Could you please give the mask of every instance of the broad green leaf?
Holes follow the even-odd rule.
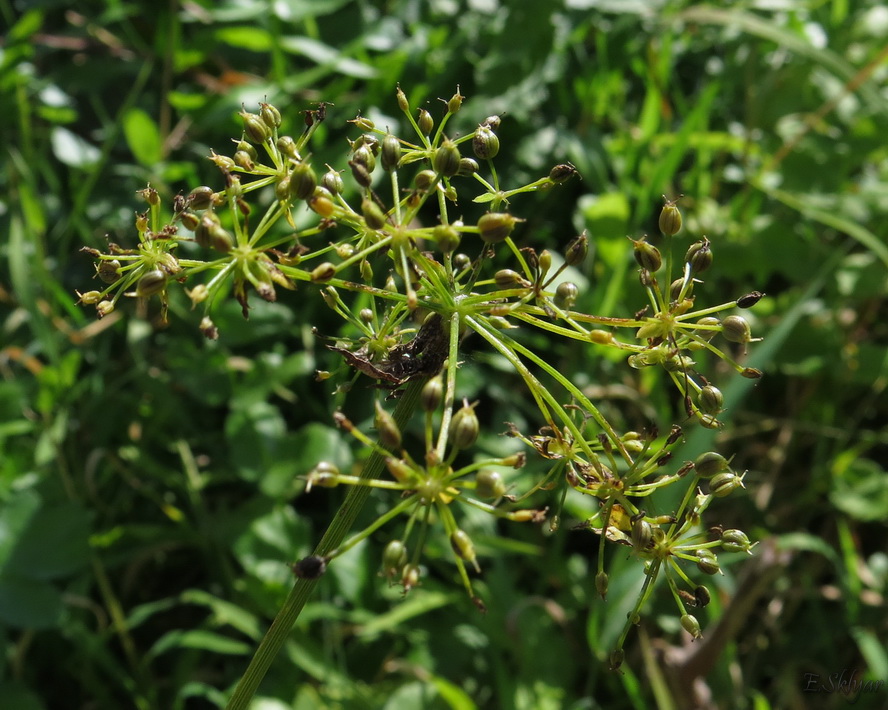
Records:
[[[61,618],[62,608],[61,593],[51,584],[44,581],[13,577],[3,573],[0,577],[0,621],[14,627],[39,630],[53,628],[57,626]]]
[[[78,135],[61,126],[56,126],[51,133],[51,144],[56,158],[62,163],[71,167],[86,169],[98,163],[101,157],[101,152],[99,148]]]
[[[41,507],[31,516],[26,527],[20,533],[15,547],[2,571],[19,577],[40,580],[48,580],[69,574],[85,566],[89,559],[89,540],[90,525],[88,512],[78,504],[66,503]]]
[[[144,110],[135,107],[130,109],[123,115],[123,129],[125,137],[131,151],[138,162],[145,166],[150,167],[160,162],[163,156],[163,150],[162,141],[157,124]]]
[[[452,710],[476,710],[477,706],[472,700],[470,696],[458,686],[439,676],[433,676],[431,681],[437,690],[442,699]]]
[[[9,558],[13,555],[14,551],[29,523],[40,507],[41,501],[36,492],[27,489],[14,494],[0,505],[0,572],[4,569]]]

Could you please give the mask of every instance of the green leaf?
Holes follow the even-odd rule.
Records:
[[[472,201],[480,204],[487,203],[493,201],[497,196],[496,194],[487,192],[476,197]]]
[[[453,710],[476,710],[477,706],[468,694],[459,687],[441,677],[433,676],[431,681],[437,690],[443,701]]]
[[[151,648],[147,654],[147,658],[153,658],[172,650],[182,648],[197,649],[225,655],[249,655],[253,649],[252,645],[211,631],[197,629],[195,630],[173,630],[163,635]]]
[[[89,538],[90,528],[89,515],[85,509],[76,504],[67,502],[59,504],[41,507],[30,517],[27,527],[20,532],[14,549],[3,569],[4,574],[36,580],[48,580],[67,575],[87,565],[89,558]]]
[[[16,546],[29,522],[41,505],[40,497],[32,490],[24,490],[14,494],[0,506],[0,572],[4,569],[7,561],[13,554]]]
[[[56,627],[60,623],[62,608],[61,594],[54,586],[44,581],[12,577],[3,573],[0,577],[0,621],[14,627],[34,629],[47,629]]]
[[[100,149],[64,127],[58,126],[53,129],[50,137],[53,152],[58,160],[69,167],[84,169],[91,167],[98,163],[101,158],[101,153]]]
[[[231,46],[256,52],[268,52],[273,46],[273,39],[269,32],[260,28],[247,26],[236,26],[218,29],[215,34],[218,40]]]
[[[433,592],[417,591],[412,594],[404,601],[385,613],[378,615],[371,621],[359,627],[356,633],[362,637],[372,637],[395,629],[408,620],[434,610],[454,603],[457,598],[457,594],[447,594],[440,592]]]
[[[0,698],[2,698],[4,706],[11,709],[20,710],[44,710],[45,706],[39,697],[22,685],[16,682],[4,682],[0,684]]]
[[[124,135],[131,151],[138,162],[145,166],[151,167],[160,162],[163,156],[163,150],[162,139],[156,122],[144,110],[134,107],[127,110],[122,119]]]
[[[377,72],[374,67],[346,56],[338,50],[321,42],[306,37],[291,36],[281,38],[280,43],[282,48],[286,51],[303,56],[322,66],[330,66],[343,75],[364,79],[376,78]]]
[[[261,638],[262,632],[258,618],[242,607],[214,596],[202,590],[196,589],[187,590],[181,594],[181,602],[195,604],[206,606],[212,611],[211,623],[216,626],[224,626],[228,625],[255,640]]]

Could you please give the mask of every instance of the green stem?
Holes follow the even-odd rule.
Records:
[[[260,644],[226,706],[226,710],[246,710],[271,664],[283,646],[293,626],[317,584],[318,580],[298,579]],[[365,486],[352,486],[313,554],[323,557],[341,544],[366,500],[372,488]],[[399,428],[404,429],[417,404],[424,380],[411,381],[392,414]],[[361,477],[365,479],[377,478],[384,468],[384,457],[375,451],[363,469]]]

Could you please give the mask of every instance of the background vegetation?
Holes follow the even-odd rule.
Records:
[[[721,515],[760,540],[757,559],[726,566],[703,635],[722,617],[736,624],[704,679],[719,708],[842,707],[848,699],[838,693],[804,696],[805,673],[888,681],[886,590],[888,311],[886,301],[888,179],[887,10],[876,0],[765,0],[719,3],[595,0],[526,3],[491,0],[140,2],[0,2],[5,34],[0,49],[0,313],[0,699],[9,708],[220,708],[293,580],[287,564],[309,552],[341,498],[336,490],[304,496],[298,477],[323,457],[350,464],[349,447],[330,421],[336,403],[312,374],[337,362],[311,338],[310,327],[328,319],[326,307],[303,288],[276,306],[258,303],[245,323],[235,302],[215,316],[224,337],[206,343],[186,299],[173,300],[168,327],[132,310],[97,320],[73,295],[90,287],[93,266],[78,248],[132,241],[135,191],[149,182],[166,196],[218,179],[206,155],[229,150],[241,103],[274,102],[293,125],[317,101],[333,102],[315,145],[318,164],[341,162],[349,120],[360,112],[382,124],[398,125],[395,85],[432,110],[459,85],[467,99],[453,129],[465,133],[490,114],[504,113],[498,171],[518,185],[570,160],[584,179],[520,204],[526,231],[556,251],[581,229],[589,229],[595,251],[581,298],[589,311],[630,316],[643,303],[625,237],[655,232],[662,194],[681,194],[686,230],[711,238],[716,261],[707,289],[727,301],[756,288],[769,294],[754,310],[755,344],[746,363],[767,373],[760,382],[723,380],[732,424],[721,433],[693,429],[681,457],[716,446],[748,473],[748,495],[732,497]],[[482,616],[462,593],[446,558],[404,602],[377,575],[383,535],[335,562],[263,686],[256,708],[572,708],[673,707],[680,631],[668,603],[644,620],[621,674],[608,673],[606,659],[639,582],[637,567],[614,555],[608,603],[593,593],[594,536],[569,528],[588,514],[588,501],[568,500],[561,530],[510,527],[477,540],[484,571],[477,584],[490,610]],[[580,346],[558,352],[560,368],[623,416],[669,422],[682,414],[672,394],[619,360],[590,361]],[[492,406],[483,411],[490,448],[523,402],[469,349],[467,366]],[[888,694],[861,693],[858,707],[884,707]]]

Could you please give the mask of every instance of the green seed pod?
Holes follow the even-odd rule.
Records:
[[[400,483],[408,484],[416,477],[416,473],[414,469],[403,460],[392,457],[386,457],[385,464],[388,470],[394,479]]]
[[[167,274],[159,269],[153,269],[148,271],[143,275],[139,279],[136,286],[136,295],[141,298],[146,298],[164,291],[167,281]]]
[[[275,197],[280,202],[288,202],[290,198],[290,186],[291,178],[289,175],[285,175],[278,180],[275,185]]]
[[[276,144],[278,151],[283,155],[298,162],[301,162],[301,156],[299,155],[297,145],[295,141],[291,136],[286,135],[278,137]]]
[[[260,117],[269,129],[274,129],[279,127],[282,121],[280,111],[274,106],[268,103],[260,102]]]
[[[552,168],[548,176],[549,180],[556,184],[563,184],[579,173],[573,164],[568,163],[566,164],[559,164]]]
[[[317,186],[317,178],[311,166],[306,163],[297,163],[290,175],[289,192],[292,199],[305,200],[312,196]]]
[[[362,130],[367,131],[373,131],[375,128],[375,123],[369,119],[359,116],[354,119],[350,121]]]
[[[740,372],[741,376],[747,379],[759,379],[763,376],[763,372],[755,368],[746,367]]]
[[[636,261],[644,270],[653,273],[659,270],[662,265],[662,258],[659,250],[643,238],[639,240],[632,240],[634,245],[634,256]]]
[[[236,166],[248,171],[252,171],[254,168],[253,160],[247,152],[239,150],[235,152],[233,159]]]
[[[492,159],[498,154],[500,145],[499,139],[490,127],[482,124],[475,131],[472,144],[475,156],[482,160]]]
[[[209,186],[200,186],[193,189],[189,194],[187,198],[187,203],[190,208],[196,210],[201,210],[209,208],[212,203],[214,191]]]
[[[404,589],[405,593],[418,585],[421,577],[421,571],[418,565],[412,564],[408,564],[403,568],[400,582]]]
[[[138,190],[136,194],[140,196],[151,206],[158,206],[160,203],[160,198],[159,194],[155,188],[149,186],[144,189]]]
[[[688,614],[684,614],[680,620],[682,628],[690,634],[695,639],[702,638],[702,633],[700,625],[696,618]]]
[[[484,215],[479,219],[477,224],[481,238],[488,243],[498,243],[504,241],[512,232],[516,223],[520,220],[507,213],[489,212]]]
[[[258,144],[262,144],[270,137],[271,133],[269,128],[260,116],[242,110],[239,114],[243,120],[244,133],[247,139],[253,143]]]
[[[727,341],[744,344],[750,342],[752,338],[749,323],[741,316],[733,315],[725,318],[722,322],[722,334]]]
[[[109,300],[102,300],[96,304],[97,315],[100,319],[113,312],[115,308],[114,302]]]
[[[374,230],[382,229],[386,223],[386,219],[385,215],[379,206],[374,202],[368,198],[363,198],[361,205],[361,210],[367,227]]]
[[[729,465],[728,461],[719,453],[710,451],[699,455],[694,463],[695,469],[700,476],[705,478],[709,478],[727,470]]]
[[[447,103],[447,107],[448,113],[454,114],[460,110],[463,100],[465,97],[461,95],[458,86],[455,94],[451,97]]]
[[[102,297],[100,291],[92,290],[84,293],[76,292],[79,298],[78,304],[79,303],[86,305],[94,305],[100,302]]]
[[[582,233],[570,241],[565,251],[565,263],[569,266],[580,266],[585,262],[588,252],[588,238],[587,234],[584,230]]]
[[[579,295],[579,288],[575,283],[568,281],[560,283],[556,290],[554,302],[557,307],[561,309],[571,309],[575,303]]]
[[[310,275],[312,281],[316,283],[322,283],[328,281],[334,277],[336,272],[335,265],[329,262],[324,262],[313,269]]]
[[[736,300],[737,306],[742,309],[748,309],[755,305],[765,294],[758,291],[753,291]]]
[[[670,286],[670,299],[673,301],[677,301],[681,293],[684,286],[684,278],[679,278],[674,280]],[[693,281],[692,279],[684,290],[685,297],[691,296],[693,291]]]
[[[743,531],[736,529],[730,529],[723,532],[721,536],[722,547],[725,551],[732,552],[746,552],[751,554],[750,550],[752,546],[748,537]]]
[[[322,176],[321,185],[333,195],[338,195],[342,193],[344,188],[344,184],[340,173],[331,168]]]
[[[414,179],[414,183],[417,189],[423,192],[428,191],[437,180],[437,174],[431,170],[425,170],[418,172]]]
[[[743,488],[743,477],[731,472],[724,472],[716,475],[711,478],[709,482],[709,493],[717,497],[725,497],[738,488]]]
[[[461,156],[458,147],[450,140],[445,138],[441,145],[437,149],[434,154],[432,160],[432,166],[436,172],[446,177],[451,177],[457,174],[459,170]]]
[[[716,416],[722,411],[724,398],[720,390],[714,386],[708,385],[702,388],[698,396],[698,406],[703,413],[709,415]]]
[[[180,217],[181,222],[183,226],[193,232],[195,231],[200,223],[200,218],[195,212],[183,212]]]
[[[385,411],[381,406],[377,400],[375,406],[376,413],[375,418],[375,425],[380,437],[383,446],[391,450],[395,450],[400,448],[402,440],[401,433],[392,415]]]
[[[443,398],[444,387],[442,379],[440,375],[430,378],[423,387],[421,393],[421,404],[425,412],[434,412],[439,408]]]
[[[681,230],[682,226],[682,216],[676,205],[676,201],[667,200],[661,211],[659,218],[659,228],[662,233],[667,236],[673,236]]]
[[[382,141],[381,158],[382,165],[384,170],[389,171],[396,170],[400,166],[401,156],[401,149],[400,142],[394,134],[388,133]]]
[[[621,649],[616,649],[610,653],[609,660],[609,669],[612,671],[618,671],[622,665],[625,657],[625,652]]]
[[[495,273],[494,280],[497,286],[502,289],[525,288],[529,287],[531,284],[519,274],[515,271],[511,269],[501,269]]]
[[[604,601],[606,599],[609,583],[609,577],[607,573],[603,571],[599,571],[596,575],[595,580],[595,586],[597,592]]]
[[[409,103],[405,94],[399,85],[396,90],[396,95],[397,101],[399,108],[402,112],[409,112]]]
[[[469,405],[467,401],[464,401],[464,405],[454,414],[450,424],[449,435],[450,442],[453,447],[457,449],[467,449],[471,447],[477,439],[479,433],[480,427],[478,419],[474,411],[474,407]]]
[[[422,135],[427,136],[431,133],[434,127],[434,121],[430,113],[424,109],[419,109],[417,121],[417,125]]]
[[[364,166],[368,174],[373,172],[376,166],[376,159],[371,149],[367,145],[363,145],[353,152],[352,161]]]
[[[653,530],[651,524],[643,519],[639,519],[632,522],[631,537],[633,548],[640,553],[647,549],[652,540]]]
[[[552,264],[552,254],[548,249],[544,249],[539,256],[537,270],[538,275],[542,279],[550,271]]]
[[[370,187],[372,180],[370,173],[363,164],[353,161],[349,161],[348,163],[355,181],[361,186],[366,188]]]
[[[457,174],[459,176],[470,176],[478,172],[479,168],[478,162],[471,158],[464,157],[460,159],[459,168]]]
[[[695,242],[689,247],[684,260],[690,265],[690,270],[692,274],[698,274],[707,270],[711,267],[713,260],[713,255],[710,246],[710,241],[705,238],[701,241]]]
[[[459,246],[461,239],[459,232],[451,225],[440,224],[433,229],[433,239],[443,253],[448,254],[456,250]]]
[[[101,260],[97,267],[97,272],[100,279],[107,284],[112,284],[119,280],[121,276],[120,270],[121,268],[121,262],[115,258],[110,260]]]
[[[236,150],[246,152],[251,160],[254,161],[258,159],[258,153],[255,147],[250,143],[244,140],[241,140],[236,143]]]
[[[497,131],[500,126],[501,122],[501,117],[498,115],[491,115],[486,118],[482,124],[488,127],[493,131]]]
[[[695,334],[708,341],[712,339],[718,331],[711,328],[714,326],[720,326],[721,322],[718,318],[710,316],[699,319],[696,323],[697,325],[706,326],[705,328],[695,329]]]
[[[331,199],[329,193],[322,188],[317,188],[314,194],[307,201],[308,207],[321,216],[326,218],[331,216],[335,210],[335,205]],[[352,250],[353,254],[353,245],[348,245]]]
[[[477,562],[475,549],[470,537],[466,532],[457,528],[450,536],[450,540],[451,546],[455,554],[460,558],[472,564],[476,571],[481,571]]]
[[[218,251],[224,253],[230,252],[233,247],[233,239],[230,233],[219,224],[213,224],[209,230],[209,246]]]
[[[720,567],[715,554],[708,549],[700,549],[695,552],[697,566],[700,571],[706,574],[713,575],[720,572]]]
[[[390,579],[401,573],[408,560],[407,549],[403,542],[399,540],[392,540],[387,545],[384,551],[382,560],[383,574]]]
[[[493,470],[484,469],[477,473],[475,479],[476,485],[475,492],[478,497],[486,499],[494,499],[502,497],[507,491],[506,485],[500,473]]]
[[[235,167],[235,163],[230,157],[219,155],[214,152],[212,152],[209,159],[222,171],[228,171]]]

